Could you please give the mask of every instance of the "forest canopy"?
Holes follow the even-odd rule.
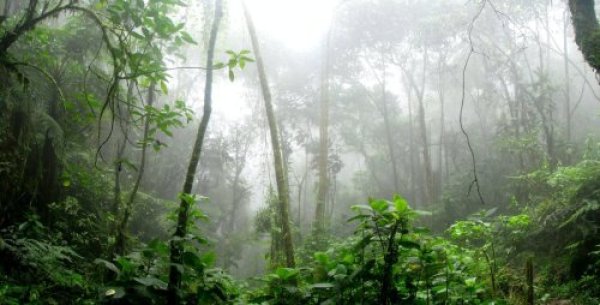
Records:
[[[531,305],[587,305],[600,303],[600,28],[594,0],[303,0],[0,0],[0,304],[228,304]]]

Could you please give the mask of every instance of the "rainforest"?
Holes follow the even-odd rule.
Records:
[[[587,0],[0,0],[0,305],[126,304],[339,305],[600,305],[600,24],[596,13],[600,4]]]

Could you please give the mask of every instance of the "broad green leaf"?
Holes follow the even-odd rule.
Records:
[[[162,290],[166,290],[167,288],[167,283],[155,277],[149,275],[143,278],[137,277],[136,276],[133,280],[145,286],[150,287],[151,287]]]
[[[403,198],[397,195],[395,196],[394,197],[394,206],[396,211],[399,212],[405,212],[408,208],[408,202]]]
[[[181,34],[181,38],[185,41],[191,44],[197,44],[197,42],[192,38],[190,34],[184,31],[182,31]]]
[[[433,214],[433,212],[424,210],[414,210],[414,213],[421,216],[432,216]]]
[[[212,266],[216,260],[216,254],[213,252],[208,252],[201,256],[201,260],[205,265],[206,266]]]
[[[356,212],[360,212],[362,210],[372,212],[373,210],[374,209],[370,206],[366,205],[354,205],[350,208]]]
[[[364,214],[360,214],[355,216],[354,216],[348,219],[347,222],[350,222],[361,219],[369,218],[372,216]]]
[[[276,275],[281,279],[285,281],[286,280],[288,280],[294,277],[299,274],[299,270],[291,268],[278,268],[275,272]]]
[[[376,199],[378,200],[371,200],[369,203],[372,209],[380,213],[382,213],[386,211],[388,209],[389,205],[388,201],[380,199]]]
[[[398,244],[403,247],[405,248],[414,249],[420,249],[420,247],[421,247],[419,243],[412,241],[403,239],[399,241],[398,240]]]
[[[313,288],[324,289],[333,288],[336,286],[332,283],[328,283],[324,282],[326,283],[317,283],[310,286]]]
[[[95,259],[94,262],[95,264],[99,264],[103,265],[108,269],[116,273],[117,275],[120,274],[120,270],[111,262],[107,261],[103,259]]]

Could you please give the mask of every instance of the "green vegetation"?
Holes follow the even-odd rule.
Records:
[[[256,14],[256,4],[230,1],[139,0],[0,0],[0,305],[72,304],[393,305],[600,305],[600,153],[597,76],[600,54],[594,0],[573,0],[558,4],[549,1],[487,0],[477,2],[373,0],[336,1],[318,49],[302,53],[277,40]],[[582,54],[568,54],[578,46]]]

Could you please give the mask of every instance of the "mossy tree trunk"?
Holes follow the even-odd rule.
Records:
[[[594,6],[595,2],[594,0],[569,0],[568,2],[571,13],[571,17],[575,32],[575,40],[587,63],[598,73],[600,70],[600,26],[597,19]]]
[[[326,205],[328,200],[329,188],[328,163],[329,149],[329,99],[330,55],[330,48],[331,28],[326,38],[323,53],[320,90],[321,90],[320,102],[319,145],[318,174],[317,199],[316,204],[314,224],[314,232],[316,240],[322,240],[324,234],[326,230],[326,222],[325,215]]]
[[[262,59],[255,29],[250,14],[244,2],[243,4],[244,12],[251,41],[256,61],[266,111],[267,119],[269,125],[271,141],[274,158],[277,189],[277,210],[281,232],[281,241],[287,267],[291,268],[295,267],[294,251],[289,218],[289,189],[286,170],[285,170],[283,154],[278,131],[277,123],[273,107],[271,94],[264,67],[264,63]]]

